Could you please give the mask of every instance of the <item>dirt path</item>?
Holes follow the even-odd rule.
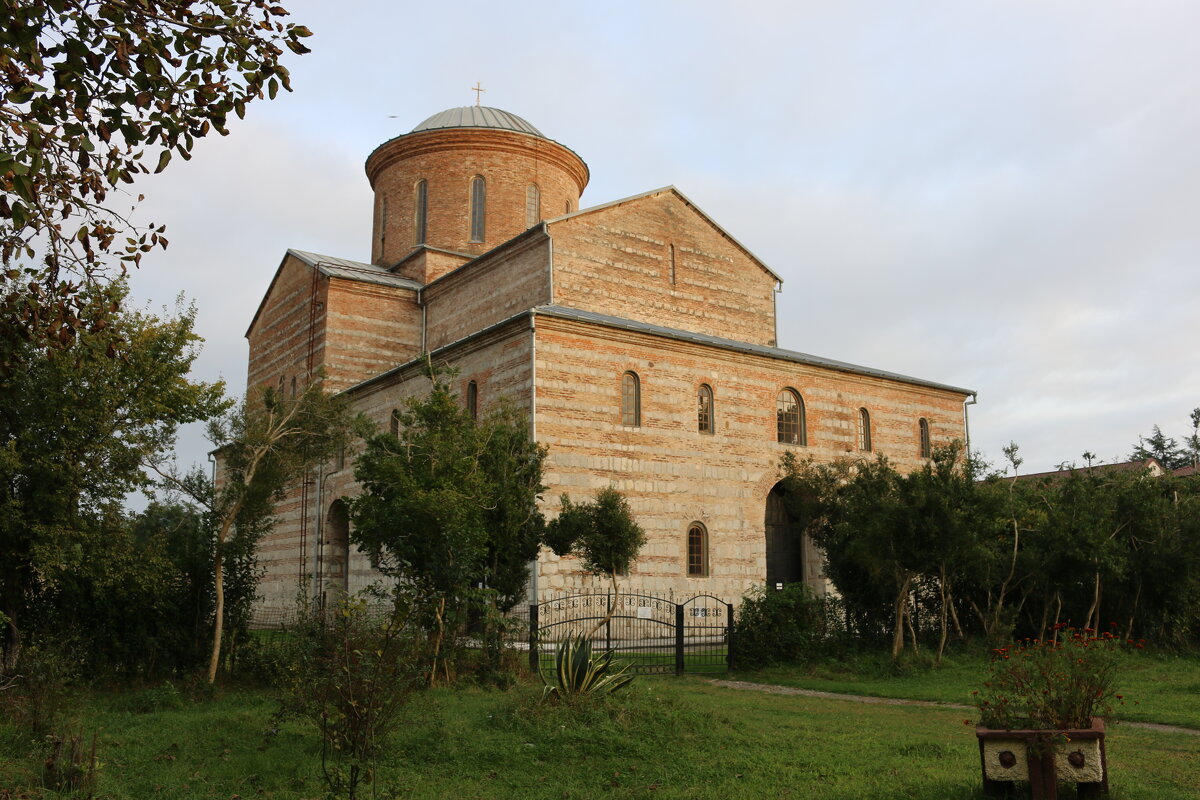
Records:
[[[720,679],[713,679],[709,682],[719,687],[772,694],[801,696],[873,704],[901,706],[917,706],[959,710],[974,710],[973,706],[961,704],[898,698],[878,697],[837,693],[766,684]],[[1200,729],[1158,723],[1122,721],[1120,725],[1156,731],[1200,736]]]

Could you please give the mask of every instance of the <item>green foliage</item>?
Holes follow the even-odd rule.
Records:
[[[803,662],[812,656],[814,650],[819,646],[823,631],[823,603],[814,597],[806,585],[799,583],[789,583],[779,590],[759,586],[744,597],[738,609],[735,633],[734,669],[754,669],[777,664]]]
[[[109,331],[128,342],[120,358],[110,355],[107,335],[82,334],[70,352],[24,344],[20,367],[0,384],[0,606],[9,622],[4,654],[10,668],[19,655],[21,627],[28,622],[35,628],[47,610],[70,599],[93,603],[106,587],[121,590],[120,564],[136,565],[133,543],[121,538],[120,505],[127,493],[150,484],[142,464],[162,457],[172,448],[177,425],[207,418],[223,408],[221,384],[194,383],[187,378],[199,341],[192,331],[194,309],[179,307],[173,317],[162,318],[140,312],[119,313],[110,320]],[[126,587],[131,591],[149,590],[152,577],[144,571]],[[123,283],[108,288],[124,298]]]
[[[583,569],[594,574],[612,576],[627,573],[645,541],[645,534],[636,521],[626,499],[612,486],[599,491],[593,501],[574,504],[567,495],[562,495],[560,515],[550,524],[546,537],[548,545],[559,555],[574,553],[580,557]]]
[[[122,272],[154,248],[167,246],[162,226],[134,229],[125,209],[113,206],[110,192],[151,170],[161,171],[175,154],[190,159],[196,140],[215,130],[224,135],[229,114],[243,117],[248,102],[290,87],[288,71],[279,60],[285,47],[296,53],[308,52],[300,40],[311,34],[302,26],[280,23],[287,11],[265,0],[168,0],[151,4],[116,2],[24,2],[5,0],[0,40],[6,68],[0,75],[0,253],[5,283],[0,299],[0,375],[5,375],[25,355],[28,341],[38,348],[71,346],[84,333],[119,348],[123,337],[108,328],[121,297],[99,299],[105,290],[98,285],[116,258]]]
[[[781,466],[790,509],[826,556],[825,571],[838,589],[848,629],[870,641],[890,630],[894,658],[906,648],[936,641],[939,658],[950,637],[981,633],[997,648],[1015,634],[1043,639],[1053,624],[1075,620],[1085,627],[1096,627],[1102,618],[1120,621],[1124,637],[1145,636],[1176,646],[1195,641],[1200,628],[1200,521],[1200,481],[1092,465],[1041,478],[1017,478],[993,474],[980,481],[981,466],[963,458],[956,448],[942,448],[919,470],[902,475],[883,459],[822,465],[785,458]],[[1014,444],[1005,451],[1014,472],[1022,463]]]
[[[1090,728],[1093,716],[1108,716],[1112,711],[1112,700],[1122,697],[1116,694],[1116,673],[1121,642],[1108,632],[1098,635],[1091,629],[1080,631],[1063,626],[1055,630],[1054,638],[1047,640],[1028,640],[994,650],[990,674],[978,696],[977,705],[981,714],[980,724],[990,728],[1054,730]]]
[[[590,696],[613,693],[633,682],[634,675],[630,673],[628,664],[616,669],[613,664],[614,653],[610,650],[594,658],[590,642],[585,635],[570,636],[558,644],[555,655],[555,668],[552,682],[547,679],[544,672],[540,673],[544,686],[543,700],[553,700],[573,703]]]
[[[362,598],[349,598],[334,607],[310,614],[298,625],[294,659],[283,678],[287,706],[305,718],[320,731],[322,739],[322,772],[331,795],[356,798],[361,784],[370,781],[385,740],[400,724],[400,715],[412,692],[421,686],[423,674],[423,638],[412,622],[416,605],[415,598],[402,588],[393,595],[394,606],[380,619]]]
[[[83,734],[54,735],[47,737],[47,752],[42,762],[42,786],[58,793],[68,793],[87,798],[92,797],[95,791],[98,766],[97,753],[97,736],[93,732],[89,746]]]
[[[421,624],[436,637],[430,678],[439,658],[448,677],[449,660],[441,645],[453,652],[457,636],[472,619],[484,621],[483,638],[492,642],[498,633],[495,610],[508,610],[525,595],[529,561],[536,557],[545,525],[537,504],[542,490],[541,473],[545,450],[530,438],[528,426],[515,409],[502,405],[477,423],[461,404],[446,380],[435,372],[428,396],[409,399],[399,414],[399,437],[385,433],[370,438],[354,469],[363,492],[351,501],[352,539],[385,574],[403,578],[434,600]]]

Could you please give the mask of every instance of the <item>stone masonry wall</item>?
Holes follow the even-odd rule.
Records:
[[[532,307],[549,302],[550,292],[549,253],[550,242],[541,231],[531,231],[516,242],[460,268],[425,288],[423,295],[427,308],[427,348],[433,350]]]
[[[775,279],[675,193],[668,190],[615,206],[553,222],[549,225],[554,242],[554,303],[591,311],[763,345],[775,345],[774,296]]]
[[[265,606],[284,606],[294,603],[300,583],[300,535],[302,510],[307,514],[307,592],[316,563],[319,529],[325,537],[330,507],[340,498],[357,494],[359,488],[353,477],[353,459],[361,447],[360,443],[348,453],[340,470],[336,463],[326,465],[310,484],[307,509],[302,509],[300,489],[294,489],[277,505],[278,523],[259,547],[260,562],[266,571],[259,588]],[[453,352],[441,354],[441,361],[452,362],[460,372],[454,382],[461,396],[465,395],[466,381],[477,381],[480,414],[484,414],[502,397],[508,397],[520,407],[528,408],[532,379],[530,350],[531,336],[527,320],[459,345]],[[423,363],[417,362],[393,376],[358,389],[351,396],[353,407],[364,414],[383,432],[389,429],[392,410],[401,406],[405,398],[426,393],[429,386]],[[370,565],[367,557],[352,547],[348,575],[349,592],[359,591],[382,577]]]
[[[536,345],[536,426],[538,440],[550,448],[545,477],[548,500],[564,492],[583,500],[610,483],[626,495],[649,539],[629,578],[629,585],[659,592],[689,595],[702,591],[733,600],[766,577],[765,512],[766,497],[777,481],[776,466],[785,451],[823,461],[883,453],[902,471],[920,467],[918,418],[928,418],[934,445],[964,438],[962,394],[851,374],[538,315]],[[785,445],[776,441],[776,396],[787,386],[800,392],[806,404],[808,447]],[[600,584],[577,572],[577,562],[542,553],[538,594]],[[687,578],[685,532],[692,521],[701,521],[709,531],[709,577]],[[641,427],[621,426],[621,377],[629,369],[641,379]],[[705,382],[714,391],[715,433],[697,431],[697,390]],[[857,452],[856,421],[860,406],[871,412],[875,453]],[[814,550],[807,551],[810,583],[821,585]]]

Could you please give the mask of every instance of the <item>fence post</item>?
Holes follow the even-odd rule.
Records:
[[[734,611],[732,603],[725,603],[727,612],[726,639],[727,656],[726,654],[727,669],[733,669],[735,661],[735,626]]]
[[[529,618],[530,622],[529,635],[529,658],[530,670],[535,675],[539,673],[540,659],[538,629],[539,631],[538,607],[538,603],[531,603],[529,607]]]
[[[676,675],[682,675],[684,671],[684,608],[683,604],[676,604],[675,609],[676,640],[675,649],[675,671]]]

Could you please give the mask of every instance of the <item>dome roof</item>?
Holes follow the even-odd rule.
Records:
[[[498,108],[475,106],[467,106],[445,110],[433,115],[414,128],[411,132],[448,128],[485,128],[510,130],[546,138],[540,131],[521,117]]]

